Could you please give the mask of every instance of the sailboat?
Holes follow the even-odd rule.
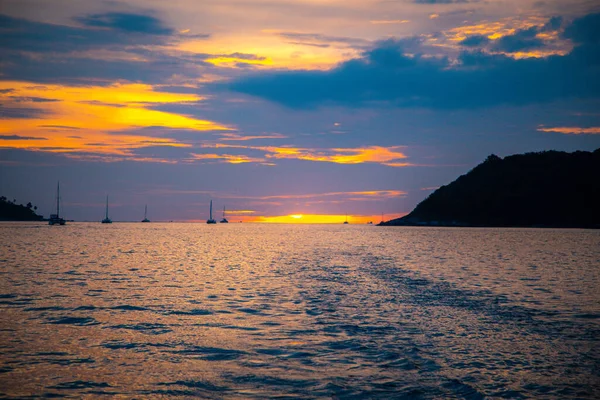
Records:
[[[144,219],[140,222],[147,223],[151,221],[147,218],[147,205],[145,205],[145,208]]]
[[[220,219],[220,223],[228,223],[228,221],[225,217],[226,209],[225,211],[225,207],[224,205],[223,212],[223,217],[221,221]]]
[[[346,219],[344,223],[342,224],[349,224],[348,219],[347,213],[346,215]]]
[[[106,201],[106,212],[105,217],[101,222],[104,224],[108,224],[112,223],[112,221],[108,216],[108,196],[107,194]]]
[[[49,225],[65,225],[66,221],[64,219],[59,216],[60,206],[60,190],[59,181],[57,184],[57,191],[56,206],[57,204],[56,214],[51,214],[49,220]]]
[[[212,199],[210,202],[210,214],[209,219],[205,222],[208,224],[216,224],[216,222],[213,218],[212,213]]]

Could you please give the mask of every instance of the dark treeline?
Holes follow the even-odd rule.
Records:
[[[29,203],[26,205],[16,204],[16,200],[10,201],[4,196],[0,196],[0,221],[39,221],[43,219],[43,217],[36,214],[37,207]]]
[[[509,156],[502,159],[498,156],[492,155],[465,175],[461,176],[453,182],[438,189],[422,202],[407,216],[384,223],[386,225],[488,226],[495,227],[567,227],[600,228],[600,148],[592,152],[579,151],[572,153],[549,151]]]

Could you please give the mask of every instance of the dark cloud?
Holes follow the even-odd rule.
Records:
[[[98,27],[115,29],[119,31],[141,33],[155,35],[170,35],[174,33],[173,29],[165,26],[162,21],[152,16],[127,13],[106,13],[102,14],[94,14],[75,18],[75,20],[86,26],[93,27]]]
[[[39,127],[47,128],[60,129],[79,130],[82,128],[70,126],[64,125],[39,125]],[[76,137],[74,138],[78,138],[80,137]]]
[[[0,63],[0,75],[5,79],[26,80],[36,82],[70,84],[81,84],[92,78],[99,84],[110,83],[120,79],[139,82],[162,83],[170,80],[174,74],[191,79],[199,79],[206,73],[213,73],[218,68],[205,60],[216,57],[229,57],[244,60],[264,60],[261,56],[243,53],[224,54],[218,55],[171,51],[167,53],[150,49],[147,45],[163,45],[177,41],[191,36],[175,33],[169,34],[160,21],[142,16],[138,19],[134,18],[134,14],[104,14],[79,18],[80,22],[89,23],[81,27],[72,27],[32,21],[0,14],[0,22],[2,63]],[[98,49],[113,51],[117,54],[126,54],[134,56],[130,59],[108,58],[97,58]],[[211,35],[191,35],[205,38]],[[138,21],[129,25],[124,23]]]
[[[31,59],[28,55],[13,51],[0,66],[0,71],[4,79],[25,80],[35,82],[71,84],[89,83],[90,78],[94,79],[96,85],[110,84],[119,79],[138,82],[161,83],[168,81],[175,72],[190,79],[201,78],[204,71],[199,67],[214,68],[212,64],[204,62],[201,58],[185,55],[167,55],[157,52],[140,51],[145,61],[75,57],[51,53],[43,53],[43,62]],[[132,48],[129,52],[136,52]],[[209,58],[208,54],[203,58]]]
[[[35,97],[29,97],[11,96],[10,99],[13,102],[19,102],[17,103],[26,102],[42,103],[45,102],[56,102],[60,100],[56,99],[47,98]]]
[[[541,30],[545,32],[550,31],[555,31],[561,28],[563,22],[563,18],[559,16],[554,16],[543,26]]]
[[[280,32],[279,36],[290,41],[288,43],[303,45],[322,47],[328,47],[334,44],[357,48],[363,47],[370,42],[364,39],[340,36],[333,36],[314,33],[284,32]]]
[[[378,43],[373,49],[363,52],[361,57],[343,63],[330,71],[306,71],[266,72],[238,79],[225,86],[231,90],[263,98],[294,108],[312,108],[322,105],[333,104],[357,107],[377,103],[383,103],[398,107],[423,107],[449,109],[472,108],[501,105],[521,105],[573,98],[587,99],[600,97],[600,81],[596,72],[600,66],[600,50],[598,44],[598,31],[600,24],[593,24],[599,16],[588,16],[574,21],[564,34],[579,44],[566,56],[555,55],[544,58],[515,59],[501,54],[491,54],[478,51],[462,53],[458,60],[406,55],[402,41],[389,40]],[[531,38],[529,31],[525,36]]]
[[[491,41],[490,40],[487,36],[483,35],[472,35],[462,40],[462,41],[458,43],[463,46],[470,47],[480,47],[489,43]]]
[[[569,39],[578,44],[600,44],[600,13],[595,14],[590,14],[576,20],[566,28],[563,34],[563,37]]]
[[[27,119],[40,118],[47,114],[44,110],[35,108],[23,107],[6,107],[0,104],[0,119]]]
[[[33,61],[25,55],[13,54],[7,63],[0,66],[0,70],[5,79],[25,80],[35,82],[70,84],[76,85],[87,82],[91,78],[96,78],[95,84],[100,85],[104,83],[109,84],[119,79],[142,82],[151,82],[160,83],[172,75],[172,71],[165,70],[162,63],[146,63],[134,61],[109,60],[54,56],[50,55],[44,58],[44,62]]]
[[[5,135],[0,135],[0,140],[47,140],[46,138],[40,137],[21,136],[17,135],[11,135],[3,136]]]
[[[127,45],[162,44],[168,39],[161,36],[127,32],[119,29],[102,29],[86,27],[74,27],[37,22],[19,18],[15,18],[0,14],[0,23],[3,38],[0,42],[0,50],[7,51],[24,51],[44,53],[66,53],[76,51],[83,51],[102,47],[107,48],[117,47],[122,48]]]
[[[513,34],[504,36],[493,42],[491,49],[494,51],[511,53],[533,49],[543,47],[544,43],[541,39],[537,38],[540,28],[536,27],[532,27],[527,29],[518,30]]]
[[[332,46],[330,44],[322,43],[304,42],[300,42],[290,41],[287,43],[295,45],[299,45],[315,47],[324,48],[328,48]]]
[[[266,60],[266,57],[260,56],[253,54],[244,53],[236,52],[236,53],[217,55],[206,55],[206,58],[219,57],[233,58],[245,60],[256,60],[260,61],[262,60]]]
[[[543,47],[546,43],[541,39],[537,37],[539,33],[559,30],[562,25],[564,19],[558,15],[549,19],[547,23],[541,26],[534,26],[527,29],[521,29],[510,35],[506,35],[498,39],[493,41],[484,35],[473,35],[462,40],[459,44],[466,47],[486,48],[488,50],[495,52],[512,53],[530,50]]]

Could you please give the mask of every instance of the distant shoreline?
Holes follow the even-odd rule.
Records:
[[[540,224],[532,225],[477,225],[471,224],[449,223],[437,223],[433,222],[413,223],[397,222],[390,221],[381,223],[376,226],[391,227],[418,227],[433,228],[437,227],[452,228],[508,228],[506,229],[515,228],[538,229],[600,229],[600,225],[538,225]]]
[[[369,227],[393,227],[426,228],[462,228],[485,229],[578,229],[595,230],[600,229],[600,226],[508,226],[485,226],[481,225],[435,224],[392,224],[385,222],[377,224],[350,224],[350,226]],[[320,225],[335,226],[349,226],[349,225],[325,223],[303,223],[301,224],[287,223],[246,222],[241,225],[279,225],[302,226]],[[152,224],[192,224],[206,225],[206,222],[190,221],[153,221]],[[0,220],[0,224],[5,223],[20,223],[40,224],[45,225],[47,220],[42,221],[20,220]],[[101,225],[101,221],[80,221],[66,220],[70,223],[91,224],[97,224]],[[140,221],[113,221],[113,223],[122,224],[142,224]],[[240,225],[238,222],[232,225]],[[144,224],[146,227],[151,224]]]

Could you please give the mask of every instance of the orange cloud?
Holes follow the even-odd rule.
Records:
[[[565,134],[571,134],[575,135],[584,134],[600,134],[600,127],[590,127],[586,128],[576,127],[561,127],[543,128],[541,127],[536,130],[546,132],[555,132]]]
[[[246,141],[262,139],[284,139],[289,137],[278,133],[259,135],[249,136],[245,136],[234,133],[224,133],[219,136],[221,136],[221,140],[226,141]]]
[[[239,58],[232,56],[215,56],[217,57],[205,59],[205,61],[219,67],[230,67],[235,68],[239,63],[256,65],[265,66],[270,66],[274,63],[271,59],[267,58],[253,59]]]
[[[345,46],[328,45],[323,47],[310,45],[305,43],[292,43],[280,35],[281,31],[265,29],[255,34],[250,35],[246,32],[242,35],[234,33],[220,35],[209,40],[195,40],[183,41],[175,45],[171,50],[202,54],[212,54],[216,56],[206,59],[207,62],[220,67],[236,68],[238,63],[250,64],[260,68],[317,69],[326,70],[340,62],[357,55],[358,51],[349,49]],[[247,54],[258,55],[257,59],[236,58],[234,54],[241,51]]]
[[[217,162],[221,162],[233,164],[252,163],[264,163],[265,159],[259,158],[255,158],[247,156],[242,155],[216,154],[199,154],[191,153],[192,160],[214,160]]]
[[[257,198],[266,200],[273,199],[308,199],[328,197],[340,197],[355,196],[353,200],[358,200],[362,201],[369,198],[378,199],[400,197],[407,194],[406,192],[398,190],[375,190],[373,191],[360,191],[338,192],[330,192],[314,194],[286,195],[263,196]]]
[[[398,161],[408,157],[399,151],[403,146],[395,146],[389,147],[373,146],[361,148],[349,148],[315,149],[288,147],[266,146],[249,146],[222,144],[218,143],[213,145],[204,145],[204,147],[215,148],[228,148],[258,150],[266,153],[265,159],[292,159],[321,162],[328,162],[340,164],[349,164],[376,163],[393,167],[400,167],[411,166],[412,164]]]
[[[436,45],[441,46],[456,47],[457,43],[473,35],[482,35],[493,41],[497,40],[505,36],[512,35],[519,30],[522,30],[534,27],[541,27],[547,23],[549,19],[539,16],[530,16],[526,18],[505,18],[501,20],[492,22],[485,21],[478,24],[461,26],[444,31],[444,35],[449,43]],[[566,55],[570,50],[571,46],[564,41],[556,46],[542,48],[524,52],[502,53],[517,59],[534,57],[539,58],[554,55]],[[548,41],[556,41],[559,37],[558,32],[546,31],[537,34],[537,38]]]
[[[1,81],[0,86],[0,102],[5,109],[9,109],[16,113],[16,118],[0,118],[0,147],[55,152],[72,152],[127,156],[132,156],[132,149],[154,146],[190,147],[173,139],[130,134],[126,131],[147,127],[159,127],[202,131],[229,130],[226,126],[210,121],[197,119],[173,113],[149,109],[150,105],[195,102],[203,100],[199,95],[161,92],[155,92],[151,85],[137,84],[115,84],[108,86],[92,86],[80,87],[51,84],[35,85],[26,82],[10,81]],[[40,140],[6,140],[1,137],[2,136],[38,137]]]

